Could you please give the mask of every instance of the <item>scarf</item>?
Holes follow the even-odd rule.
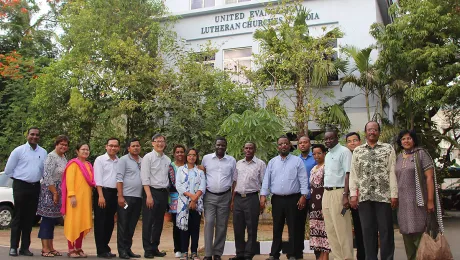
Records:
[[[177,207],[177,212],[176,223],[177,227],[181,230],[188,231],[189,209],[190,198],[182,194],[185,192],[189,192],[195,194],[198,192],[201,182],[205,177],[204,172],[198,169],[196,165],[193,169],[187,169],[186,165],[178,168],[176,178],[176,188],[181,187],[178,189],[184,190],[184,192],[179,192]],[[200,215],[203,210],[203,196],[199,197],[196,210]],[[189,178],[189,173],[193,172],[197,173],[196,174],[193,185],[193,189],[192,190]]]
[[[433,168],[434,190],[434,198],[435,210],[434,214],[435,214],[440,233],[444,233],[444,229],[442,217],[442,212],[439,194],[437,181],[434,161],[426,150],[422,148],[417,148],[414,153],[415,176],[416,192],[416,200],[417,206],[425,206],[424,195],[427,191],[426,182],[419,153],[423,152],[430,158],[433,163]]]
[[[69,167],[72,163],[76,163],[79,167],[83,175],[89,186],[94,187],[95,187],[94,176],[94,174],[92,175],[88,172],[86,166],[85,168],[85,164],[76,158],[74,158],[67,163],[65,170],[62,177],[61,187],[62,197],[61,213],[64,215],[66,214],[67,189],[66,182],[66,174]],[[91,172],[94,172],[92,165],[88,162]]]

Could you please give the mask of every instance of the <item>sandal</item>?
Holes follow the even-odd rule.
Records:
[[[192,260],[201,260],[197,253],[192,253],[191,257],[189,258]]]
[[[181,258],[180,256],[179,260],[188,260],[188,253],[182,253]]]
[[[53,251],[48,252],[54,255],[55,256],[62,256],[62,255],[59,251],[55,250],[51,250]]]
[[[52,254],[54,253],[48,252],[41,251],[41,256],[44,257],[53,257],[56,255]]]
[[[88,257],[84,252],[82,249],[77,249],[75,252],[82,258],[87,258]]]
[[[73,251],[68,252],[67,255],[69,258],[80,258],[80,256],[75,250],[71,250]]]

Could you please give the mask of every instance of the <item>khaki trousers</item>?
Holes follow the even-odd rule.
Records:
[[[352,223],[350,210],[347,210],[344,216],[340,215],[343,208],[342,200],[344,189],[331,190],[331,191],[324,190],[322,204],[322,208],[328,240],[331,248],[331,253],[334,259],[346,260],[350,260],[354,259],[353,254],[353,246]]]

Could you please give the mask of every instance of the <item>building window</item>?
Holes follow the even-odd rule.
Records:
[[[247,2],[251,0],[225,0],[225,4],[231,4],[243,2]]]
[[[214,7],[215,5],[215,0],[191,0],[191,9],[198,9],[208,7]]]
[[[197,57],[196,62],[200,64],[204,67],[207,67],[213,69],[215,66],[215,54],[209,55],[207,55],[199,53],[199,54]]]
[[[249,83],[244,73],[244,70],[250,70],[251,68],[252,47],[247,47],[249,48],[244,48],[224,50],[224,61],[223,59],[224,66],[224,70],[230,72],[231,74],[232,81],[242,83]]]

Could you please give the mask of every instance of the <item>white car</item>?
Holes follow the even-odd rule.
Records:
[[[13,184],[13,180],[4,174],[4,172],[0,172],[0,229],[5,229],[10,227],[12,221],[13,215],[14,204],[12,184]],[[35,226],[40,220],[40,216],[37,216],[35,220]]]
[[[13,180],[4,174],[2,171],[0,174],[0,229],[9,228],[12,220],[14,204],[12,186]]]

